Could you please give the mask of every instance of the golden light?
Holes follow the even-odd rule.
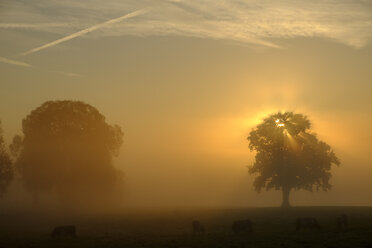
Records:
[[[278,118],[275,122],[278,128],[279,127],[284,127],[284,123],[281,123],[279,119]]]

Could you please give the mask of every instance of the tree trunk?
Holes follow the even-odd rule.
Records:
[[[286,208],[290,207],[289,200],[289,196],[291,188],[286,187],[282,187],[282,203],[281,207]]]

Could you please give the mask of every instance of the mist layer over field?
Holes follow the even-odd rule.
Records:
[[[372,51],[370,42],[371,6],[367,1],[327,1],[312,3],[307,1],[221,2],[205,1],[201,4],[182,1],[155,2],[121,1],[89,1],[89,5],[78,1],[57,2],[38,0],[36,5],[7,1],[1,6],[0,29],[0,117],[7,146],[16,134],[22,135],[22,120],[45,101],[64,100],[82,101],[96,107],[110,125],[119,125],[124,134],[118,157],[112,157],[112,166],[123,173],[123,180],[110,201],[96,193],[77,193],[76,202],[84,200],[88,209],[119,209],[142,207],[279,206],[281,202],[281,191],[255,192],[253,185],[254,175],[249,175],[247,166],[253,165],[255,153],[249,150],[247,138],[251,130],[267,116],[280,111],[292,111],[306,115],[312,123],[311,129],[334,150],[341,162],[341,166],[332,168],[331,191],[325,192],[291,191],[290,202],[295,206],[315,205],[320,206],[372,206],[371,190],[372,103],[370,99]],[[24,187],[21,175],[17,174],[7,192],[0,200],[0,207],[3,211],[51,209],[65,212],[77,205],[52,193],[42,193],[37,198]]]

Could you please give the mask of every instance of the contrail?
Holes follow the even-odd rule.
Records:
[[[14,65],[26,67],[32,67],[31,65],[20,61],[17,61],[9,59],[2,57],[0,57],[0,62],[9,64]]]
[[[140,15],[147,12],[149,10],[145,9],[141,9],[130,13],[125,15],[118,18],[112,19],[105,22],[85,29],[72,34],[57,40],[36,48],[34,48],[19,55],[19,56],[23,56],[34,53],[47,48],[50,47],[54,46],[63,42],[76,38],[80,36],[96,30],[108,25],[120,22],[121,21]]]
[[[0,23],[0,28],[9,29],[35,29],[44,28],[63,27],[70,27],[74,24],[68,23],[35,23],[31,24],[23,23]]]

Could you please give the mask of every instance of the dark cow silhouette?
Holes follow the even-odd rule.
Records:
[[[198,221],[196,220],[192,222],[193,232],[193,233],[198,234],[204,234],[205,232],[205,227]]]
[[[248,219],[244,220],[234,221],[232,225],[232,229],[235,234],[244,233],[251,233],[252,231],[252,222]]]
[[[348,215],[344,214],[341,215],[336,218],[336,221],[337,229],[341,231],[342,230],[344,230],[348,228]]]
[[[296,223],[296,230],[298,231],[304,229],[314,229],[321,230],[321,228],[316,218],[310,217],[306,217],[308,218],[297,218]]]
[[[75,238],[76,236],[76,227],[73,225],[70,225],[66,226],[59,226],[54,228],[51,234],[51,237],[55,238],[58,237],[71,237]]]

